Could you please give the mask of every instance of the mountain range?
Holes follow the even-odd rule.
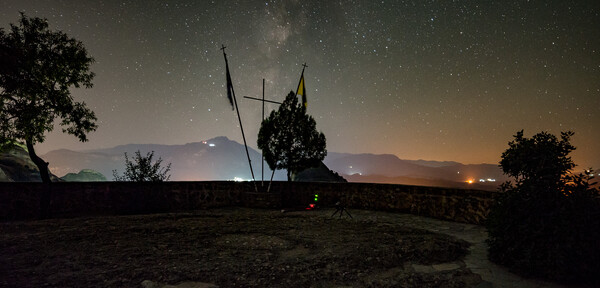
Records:
[[[385,183],[417,185],[470,188],[489,190],[495,190],[500,184],[508,179],[497,164],[466,164],[450,161],[404,160],[390,154],[360,154],[338,153],[329,153],[324,162],[329,168],[338,173],[351,182]]]
[[[252,179],[243,145],[224,137],[218,137],[208,140],[180,145],[136,144],[122,145],[110,148],[81,151],[75,151],[63,149],[51,151],[40,157],[49,162],[52,173],[60,176],[70,173],[76,173],[84,169],[91,169],[105,175],[108,180],[112,180],[113,170],[117,169],[117,173],[122,174],[125,166],[124,153],[133,156],[135,151],[141,150],[142,155],[153,150],[155,158],[161,157],[164,164],[171,163],[171,181],[240,180]],[[495,190],[499,184],[507,179],[496,164],[463,164],[451,161],[404,160],[390,154],[356,154],[329,152],[324,161],[325,165],[351,182],[385,183],[468,188]],[[261,180],[261,154],[249,146],[248,150],[253,166],[255,179]],[[274,175],[274,180],[283,181],[287,180],[285,171],[278,170]],[[268,180],[272,174],[265,162],[264,178]]]
[[[143,155],[154,150],[154,159],[162,158],[164,166],[171,162],[171,181],[243,180],[248,180],[252,179],[248,164],[247,156],[243,145],[224,137],[217,137],[206,141],[189,143],[182,145],[136,144],[122,145],[110,148],[81,151],[75,151],[63,149],[51,151],[39,157],[50,163],[50,170],[57,175],[63,175],[69,173],[75,173],[83,169],[90,169],[101,173],[109,180],[113,180],[113,169],[119,174],[123,174],[125,167],[124,152],[131,158],[138,149]],[[261,154],[249,146],[248,150],[253,166],[255,179],[261,179]],[[276,171],[274,180],[287,180],[285,171]],[[265,179],[270,179],[271,171],[265,163]]]

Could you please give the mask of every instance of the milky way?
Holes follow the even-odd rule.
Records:
[[[42,152],[58,148],[87,149],[130,143],[180,144],[199,141],[222,135],[241,142],[237,119],[226,98],[224,59],[219,47],[225,45],[242,118],[249,144],[255,148],[261,115],[261,104],[241,96],[261,97],[262,79],[266,79],[265,98],[282,101],[290,90],[295,90],[304,62],[309,113],[317,120],[317,128],[326,134],[328,150],[338,152],[390,153],[406,159],[454,160],[466,163],[496,163],[514,134],[523,128],[527,136],[542,131],[574,131],[575,162],[584,168],[591,165],[600,167],[600,10],[596,1],[158,1],[22,1],[0,1],[0,28],[17,22],[21,10],[27,15],[47,18],[51,27],[82,41],[96,62],[91,68],[96,74],[93,89],[73,89],[74,99],[86,102],[97,114],[100,128],[89,136],[90,142],[83,144],[56,129],[38,149]],[[277,109],[277,105],[268,103],[267,110]]]

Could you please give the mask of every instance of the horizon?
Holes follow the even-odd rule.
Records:
[[[90,152],[98,150],[103,150],[115,148],[120,146],[137,145],[148,145],[171,146],[181,146],[191,144],[201,143],[204,141],[209,141],[220,137],[224,137],[231,141],[233,141],[240,145],[244,144],[229,138],[225,136],[215,136],[217,137],[212,137],[205,140],[200,140],[196,141],[177,144],[144,143],[136,143],[118,144],[114,146],[81,149],[77,148],[72,149],[66,148],[59,148],[46,151],[41,150],[36,147],[36,151],[41,155],[43,155],[53,151],[65,150],[77,152]],[[468,165],[489,164],[494,165],[498,163],[466,163],[458,161],[452,160],[447,160],[425,159],[420,158],[418,159],[408,159],[402,158],[397,155],[390,153],[382,153],[360,152],[355,153],[351,152],[347,152],[331,151],[329,149],[327,150],[328,156],[330,152],[332,153],[342,154],[363,155],[373,155],[377,156],[386,155],[391,155],[396,157],[401,160],[412,161],[442,162],[455,162],[461,164]],[[250,145],[247,146],[260,153],[260,149],[257,148]]]
[[[58,124],[36,148],[42,155],[54,149],[90,150],[136,142],[175,145],[222,135],[242,144],[237,118],[227,102],[224,59],[219,47],[225,44],[240,111],[249,146],[255,149],[261,114],[261,104],[241,97],[258,97],[262,92],[262,79],[266,78],[265,99],[279,100],[296,88],[304,62],[309,114],[315,118],[318,130],[326,135],[329,152],[390,154],[402,159],[440,159],[463,163],[497,163],[516,133],[523,129],[527,137],[543,131],[557,135],[562,131],[575,131],[572,143],[577,148],[571,155],[578,168],[600,167],[600,134],[595,126],[599,122],[600,90],[600,12],[595,4],[573,1],[555,1],[543,3],[417,3],[398,1],[376,3],[356,1],[351,5],[318,1],[284,2],[264,1],[201,3],[195,1],[103,3],[0,0],[1,28],[7,29],[10,23],[17,23],[21,10],[29,17],[47,18],[52,31],[62,31],[81,42],[96,61],[89,69],[96,74],[93,89],[71,89],[74,101],[85,101],[98,117],[98,130],[88,135],[91,142],[79,143],[75,137],[62,133]],[[266,104],[267,112],[277,108],[275,104]]]
[[[112,149],[120,146],[135,145],[153,145],[176,146],[181,146],[189,144],[201,143],[204,141],[214,140],[215,138],[224,137],[241,145],[244,144],[225,136],[216,136],[214,137],[210,137],[205,140],[201,140],[183,143],[162,144],[160,143],[137,143],[117,144],[113,146],[90,148],[83,148],[79,147],[69,148],[60,148],[48,150],[43,150],[36,147],[36,150],[39,155],[44,155],[50,152],[60,150],[67,150],[77,152],[88,152],[97,150]],[[496,163],[483,162],[469,163],[458,160],[448,160],[432,159],[416,158],[418,159],[403,158],[398,155],[391,153],[354,152],[348,152],[332,151],[328,149],[327,152],[342,154],[363,155],[374,155],[378,156],[383,155],[391,155],[396,157],[401,160],[412,161],[420,161],[443,162],[453,162],[466,165],[478,165],[482,164],[499,165],[500,160]],[[578,171],[578,166],[582,171],[587,169],[590,167],[583,167],[575,163],[576,165],[574,171]],[[248,145],[248,147],[260,153],[260,150],[254,145]],[[600,167],[600,165],[596,166],[592,166],[592,168],[596,167]]]

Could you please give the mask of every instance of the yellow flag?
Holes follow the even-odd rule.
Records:
[[[302,73],[299,84],[297,90],[296,95],[302,95],[302,101],[305,108],[307,107],[307,103],[306,92],[305,84],[304,80],[303,73]]]

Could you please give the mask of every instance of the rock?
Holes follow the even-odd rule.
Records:
[[[9,150],[0,151],[0,182],[42,182],[38,168],[30,158],[25,146],[16,145]],[[50,177],[53,182],[63,181],[51,173],[50,172]]]
[[[441,264],[436,264],[432,265],[433,269],[434,269],[437,271],[442,271],[455,270],[460,268],[460,265],[456,263],[443,263]]]
[[[428,265],[412,264],[411,266],[416,273],[431,273],[435,272],[435,270],[432,266]]]

